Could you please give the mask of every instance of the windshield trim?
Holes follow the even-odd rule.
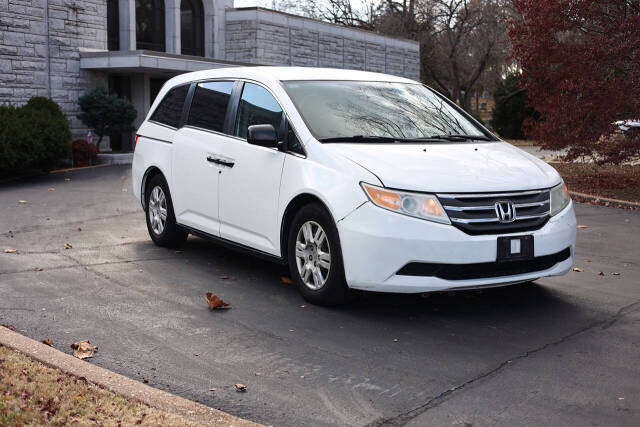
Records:
[[[298,79],[296,80],[279,80],[280,85],[287,95],[289,99],[296,109],[297,113],[304,123],[307,129],[316,141],[322,144],[327,143],[322,141],[323,137],[318,136],[309,124],[295,100],[291,95],[287,86],[288,83],[321,82],[347,82],[356,83],[360,82],[365,83],[391,83],[411,85],[420,85],[430,91],[445,102],[449,106],[468,120],[478,128],[489,140],[472,140],[456,142],[448,141],[442,141],[445,143],[479,143],[498,142],[502,140],[495,135],[480,122],[467,112],[434,88],[420,82],[406,82],[390,80],[345,80],[323,79]],[[441,143],[439,142],[418,142],[420,144]],[[414,142],[404,142],[401,144],[417,144]],[[347,143],[356,143],[354,142],[344,142]],[[331,142],[335,144],[340,142]]]

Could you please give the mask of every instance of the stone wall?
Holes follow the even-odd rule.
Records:
[[[257,8],[247,9],[227,9],[225,23],[225,48],[226,60],[269,65],[283,65],[346,68],[379,72],[403,76],[418,80],[420,76],[419,59],[419,44],[411,41],[386,37],[370,32],[335,25],[286,14]]]
[[[50,67],[47,71],[47,28],[45,18],[45,0],[0,0],[0,103],[23,104],[32,96],[49,96],[60,105],[70,120],[74,136],[85,135],[87,130],[76,117],[78,111],[77,99],[87,88],[92,87],[101,81],[106,85],[104,73],[80,71],[80,50],[105,50],[107,46],[106,17],[106,0],[48,0],[49,30],[49,49]]]

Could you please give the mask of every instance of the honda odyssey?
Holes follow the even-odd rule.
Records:
[[[548,164],[497,138],[457,105],[419,82],[389,75],[349,70],[285,67],[240,67],[193,72],[172,78],[162,88],[137,134],[132,171],[134,195],[141,201],[151,239],[160,246],[182,245],[190,233],[218,241],[288,265],[292,279],[306,300],[321,304],[335,304],[349,300],[356,290],[408,293],[481,288],[530,281],[543,277],[565,274],[572,267],[575,244],[576,220],[568,191],[558,173]]]

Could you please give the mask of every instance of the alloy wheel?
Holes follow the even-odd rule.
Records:
[[[148,213],[151,226],[155,234],[158,235],[162,234],[165,227],[167,215],[167,203],[165,195],[161,187],[156,185],[153,189],[150,195]]]
[[[305,286],[312,290],[318,290],[324,286],[328,278],[331,266],[331,252],[328,239],[326,234],[322,227],[315,221],[307,221],[302,225],[297,233],[295,251],[296,262],[299,274]]]

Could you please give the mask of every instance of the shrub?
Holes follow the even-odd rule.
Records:
[[[138,113],[129,99],[121,98],[114,94],[109,95],[104,87],[97,87],[79,98],[78,103],[82,111],[78,118],[88,127],[92,129],[99,138],[96,144],[98,148],[104,136],[133,130],[132,123],[135,119]]]
[[[495,107],[492,113],[491,124],[493,128],[502,138],[517,139],[524,139],[526,136],[523,123],[528,118],[533,120],[537,120],[537,114],[532,108],[528,106],[528,100],[526,91],[520,88],[518,78],[516,74],[511,74],[498,81],[493,95],[495,103]]]
[[[40,97],[32,97],[28,103],[21,107],[7,106],[0,106],[0,175],[4,176],[34,169],[49,170],[68,154],[71,133],[67,119],[56,103],[46,98]]]

